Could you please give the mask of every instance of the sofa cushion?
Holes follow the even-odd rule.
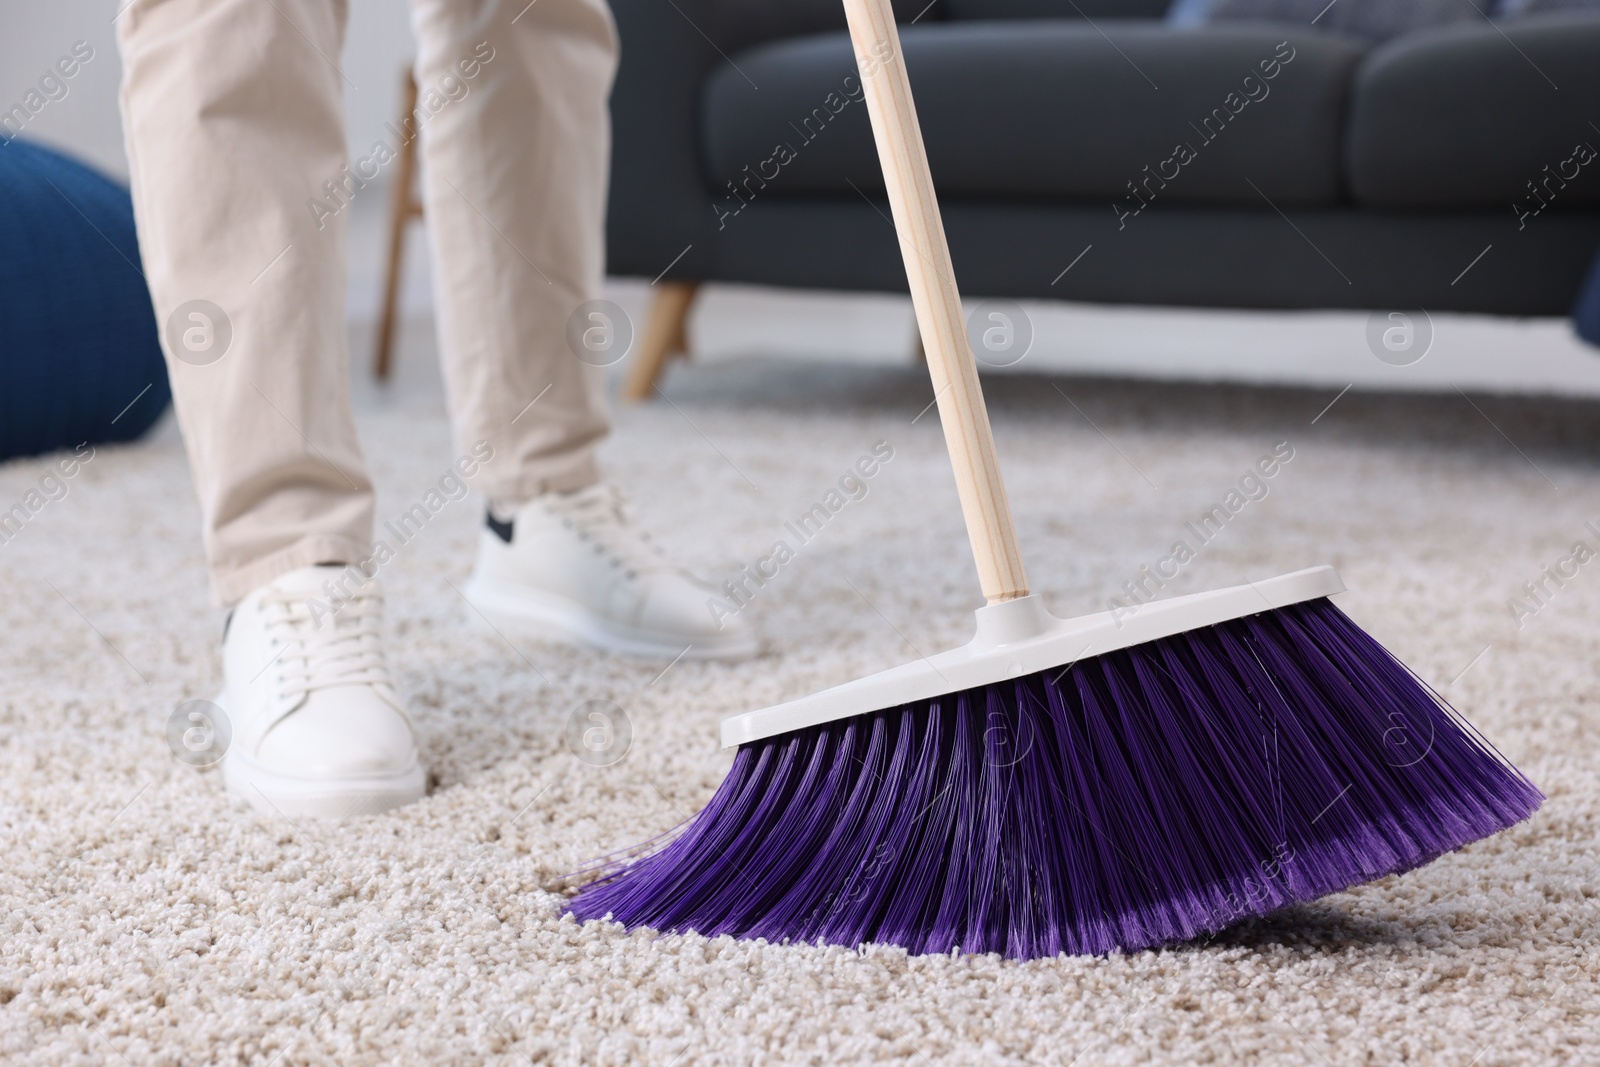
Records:
[[[1399,38],[1376,48],[1357,73],[1352,92],[1347,171],[1350,190],[1358,203],[1376,207],[1537,207],[1541,201],[1559,209],[1600,201],[1600,161],[1578,164],[1578,145],[1600,146],[1600,80],[1600,15],[1560,14],[1441,29]]]
[[[980,197],[1107,198],[1135,207],[1152,197],[1177,202],[1260,205],[1263,194],[1279,204],[1329,204],[1339,201],[1343,109],[1348,86],[1364,45],[1335,35],[1243,25],[1177,33],[1158,23],[1061,21],[951,22],[902,30],[903,49],[935,180],[944,195]],[[829,34],[769,44],[741,53],[708,78],[704,91],[702,135],[707,184],[732,207],[752,195],[856,194],[884,187],[847,35]]]

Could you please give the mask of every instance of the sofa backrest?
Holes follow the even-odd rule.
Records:
[[[947,18],[967,20],[995,19],[1078,18],[1100,19],[1105,18],[1163,18],[1173,0],[941,0]]]
[[[652,0],[610,0],[619,24],[639,25],[648,19],[648,9],[656,5],[702,34],[716,52],[729,53],[767,41],[845,30],[846,20],[842,0],[689,0],[681,4]],[[890,0],[898,24],[903,27],[913,21],[926,23],[945,19],[945,0]]]
[[[1065,19],[1163,18],[1174,0],[930,0],[891,0],[898,22],[903,26],[915,19],[920,23],[950,19],[972,20]],[[722,5],[731,12],[736,10],[750,19],[770,18],[785,25],[784,37],[843,28],[845,24],[841,0],[787,0],[774,4],[764,0],[732,0]]]

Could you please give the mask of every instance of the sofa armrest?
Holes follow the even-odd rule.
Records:
[[[710,278],[713,268],[714,196],[701,167],[700,142],[701,90],[708,72],[724,64],[736,69],[736,54],[757,43],[845,28],[841,0],[611,0],[621,45],[621,61],[611,100],[613,147],[607,230],[609,272],[653,277],[673,263],[669,278]],[[894,0],[897,16],[907,23],[930,5],[926,0]],[[943,0],[936,0],[920,21],[940,17]]]

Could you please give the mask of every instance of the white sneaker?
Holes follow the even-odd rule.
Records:
[[[233,736],[222,765],[228,789],[262,811],[292,818],[304,816],[342,818],[373,814],[416,800],[425,794],[425,780],[409,718],[392,684],[381,641],[382,598],[375,581],[331,596],[323,582],[338,578],[347,568],[325,565],[292,571],[247,596],[232,612],[224,639],[225,688],[217,700],[230,720]]]
[[[476,568],[463,593],[495,625],[614,652],[648,657],[739,660],[755,654],[759,644],[738,618],[715,619],[707,604],[717,591],[666,560],[644,532],[632,524],[620,491],[604,483],[571,493],[546,493],[518,509],[508,523],[491,514],[482,535]]]

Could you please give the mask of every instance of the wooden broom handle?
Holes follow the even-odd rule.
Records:
[[[973,354],[968,341],[950,256],[889,0],[843,0],[920,331],[982,590],[990,604],[1028,596],[1028,586]]]

